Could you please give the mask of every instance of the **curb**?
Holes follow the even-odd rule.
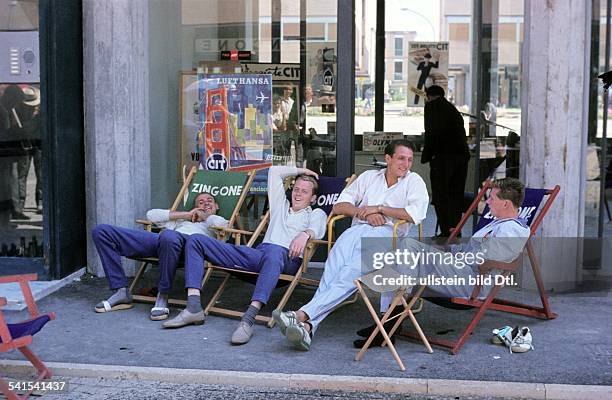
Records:
[[[291,374],[166,368],[48,362],[47,365],[56,376],[71,377],[161,381],[171,383],[226,385],[257,387],[330,390],[364,392],[419,394],[427,394],[443,396],[486,396],[506,398],[521,398],[553,400],[597,400],[612,397],[612,386],[583,385],[482,381],[370,377],[356,376],[337,376],[306,374]],[[0,360],[0,366],[3,374],[14,374],[21,375],[32,374],[33,370],[31,364],[25,361]]]

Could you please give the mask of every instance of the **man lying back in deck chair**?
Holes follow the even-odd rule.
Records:
[[[111,290],[116,291],[113,295],[95,306],[95,311],[99,313],[132,308],[132,297],[127,288],[128,284],[121,262],[121,256],[134,257],[158,257],[160,274],[157,299],[149,317],[153,320],[162,320],[168,318],[168,294],[171,289],[177,268],[183,256],[183,247],[188,236],[196,233],[214,237],[216,232],[210,228],[214,226],[226,227],[228,223],[226,219],[216,214],[219,207],[213,196],[207,193],[201,193],[194,200],[194,208],[189,211],[172,211],[160,209],[152,209],[147,212],[147,219],[164,229],[159,234],[144,230],[131,229],[104,224],[97,225],[92,231],[92,237],[97,250]]]
[[[514,261],[521,253],[530,235],[530,229],[524,219],[518,217],[519,213],[519,208],[523,201],[525,193],[525,185],[516,178],[503,178],[493,182],[487,203],[494,220],[479,230],[475,232],[467,243],[454,244],[443,248],[429,246],[412,239],[404,239],[398,243],[398,250],[406,249],[410,252],[421,253],[428,256],[419,260],[414,267],[398,269],[406,275],[410,274],[417,279],[431,277],[430,282],[442,277],[450,279],[451,284],[429,285],[423,295],[427,297],[462,298],[470,298],[475,285],[469,283],[470,277],[475,278],[479,273],[479,266],[488,260],[508,263]],[[484,284],[478,296],[482,298],[486,297],[494,285]],[[465,285],[453,283],[465,281]],[[495,269],[490,272],[495,275]]]
[[[321,239],[325,233],[327,215],[322,209],[311,209],[310,204],[315,201],[318,186],[316,173],[308,169],[278,166],[269,168],[268,179],[268,196],[270,207],[270,223],[262,243],[255,248],[244,245],[234,245],[220,242],[202,235],[193,235],[188,238],[185,247],[185,285],[187,289],[188,299],[187,307],[175,318],[162,324],[167,328],[177,328],[192,324],[203,324],[205,317],[200,298],[200,292],[206,261],[217,265],[250,271],[259,272],[251,302],[231,338],[231,343],[237,345],[248,343],[252,335],[255,318],[262,306],[266,304],[272,291],[276,286],[280,273],[294,275],[302,262],[302,257],[307,241],[311,238]],[[297,175],[291,195],[291,203],[287,200],[283,183],[284,178]]]
[[[319,287],[311,301],[298,311],[274,312],[273,316],[281,331],[292,345],[299,350],[309,350],[312,334],[327,315],[358,289],[353,282],[362,275],[362,237],[392,238],[395,221],[402,219],[412,224],[419,224],[426,216],[429,199],[425,183],[419,175],[410,171],[413,161],[414,145],[408,140],[394,140],[385,149],[386,169],[367,171],[362,174],[342,192],[333,208],[334,214],[345,214],[353,217],[352,227],[346,230],[337,240],[328,257]],[[407,235],[410,224],[404,224],[398,230],[399,237]]]

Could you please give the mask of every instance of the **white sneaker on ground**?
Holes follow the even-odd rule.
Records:
[[[512,328],[509,326],[505,326],[499,329],[495,329],[491,332],[495,335],[491,340],[493,344],[502,344],[509,348],[510,353],[523,353],[534,349],[532,343],[533,339],[529,327],[518,327]]]

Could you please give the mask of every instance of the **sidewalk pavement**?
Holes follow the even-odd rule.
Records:
[[[612,298],[608,292],[557,294],[550,299],[552,309],[560,315],[557,319],[546,321],[496,312],[488,312],[458,355],[451,355],[445,350],[434,346],[434,354],[428,354],[418,342],[398,341],[396,347],[407,369],[401,373],[387,349],[377,348],[370,349],[360,363],[353,360],[357,350],[351,346],[357,329],[370,323],[365,306],[359,302],[343,308],[329,316],[320,327],[309,352],[297,352],[289,347],[278,330],[257,325],[251,342],[243,346],[231,346],[228,340],[238,321],[209,315],[204,326],[191,326],[176,330],[163,330],[160,323],[148,320],[150,305],[138,304],[131,310],[97,314],[92,310],[95,304],[109,295],[106,280],[86,276],[79,282],[74,282],[39,302],[40,311],[55,311],[58,319],[50,322],[34,339],[33,349],[44,361],[66,363],[137,367],[156,367],[213,371],[236,371],[278,374],[307,374],[351,377],[358,386],[361,377],[426,379],[442,387],[456,384],[452,380],[536,383],[540,384],[605,385],[612,389],[612,319],[605,317],[612,304]],[[426,303],[424,310],[417,318],[425,332],[450,337],[461,331],[469,321],[472,311],[454,311]],[[504,325],[527,325],[532,329],[535,350],[521,354],[510,354],[505,347],[490,344],[491,330]],[[240,310],[247,306],[252,286],[233,279],[224,303]],[[288,308],[295,309],[309,300],[314,291],[298,287]],[[503,295],[516,300],[538,303],[537,295],[504,288]],[[19,352],[0,354],[0,369],[5,369],[7,360],[21,360]],[[5,312],[10,322],[25,319],[27,313],[23,312]],[[150,285],[157,274],[155,270],[147,275]],[[461,393],[495,395],[485,391]],[[504,383],[499,387],[512,388],[513,383]],[[213,290],[208,290],[203,300],[207,301]],[[272,305],[281,295],[276,290]],[[221,280],[214,278],[211,289]]]

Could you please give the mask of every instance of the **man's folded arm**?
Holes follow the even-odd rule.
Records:
[[[337,215],[341,214],[353,217],[355,216],[359,209],[355,206],[352,204],[348,202],[337,202],[333,207],[333,213]]]

